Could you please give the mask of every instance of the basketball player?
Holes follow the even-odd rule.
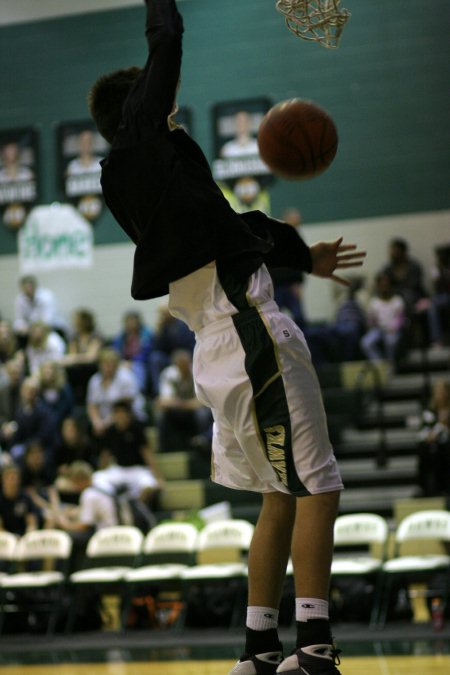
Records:
[[[249,589],[245,654],[231,671],[235,675],[307,674],[338,674],[328,617],[328,594],[333,528],[342,483],[328,437],[319,386],[301,330],[276,306],[267,266],[287,266],[346,283],[333,273],[337,270],[360,265],[364,254],[339,240],[307,246],[291,226],[272,220],[257,211],[236,215],[214,182],[201,148],[176,124],[174,102],[180,74],[183,24],[174,0],[147,0],[146,32],[150,54],[143,69],[135,67],[100,77],[89,93],[90,110],[99,130],[113,147],[102,165],[102,187],[107,204],[117,220],[136,245],[131,295],[136,299],[154,298],[169,292],[171,314],[185,321],[196,334],[194,374],[198,399],[212,410],[215,422],[213,445],[213,480],[231,488],[262,492],[263,504],[249,555]],[[291,551],[296,583],[297,652],[284,661],[277,631],[278,607],[288,559]]]

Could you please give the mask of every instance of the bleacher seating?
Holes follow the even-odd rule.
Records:
[[[411,350],[399,373],[390,374],[388,364],[382,363],[376,369],[365,362],[353,362],[328,365],[319,371],[331,436],[346,488],[342,494],[340,509],[341,513],[372,511],[388,518],[393,518],[396,501],[413,498],[417,493],[416,431],[408,426],[409,419],[417,413],[429,394],[430,381],[450,370],[450,349],[443,349],[435,353],[431,350],[425,359],[417,352]],[[255,493],[227,489],[210,481],[209,474],[209,458],[189,450],[171,453],[157,454],[160,469],[166,480],[160,504],[164,517],[174,511],[192,511],[225,499],[231,502],[233,516],[247,519],[254,523],[258,514],[261,497]]]

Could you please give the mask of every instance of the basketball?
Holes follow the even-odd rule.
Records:
[[[313,102],[300,99],[292,99],[278,103],[269,110],[261,121],[258,132],[258,144],[261,158],[274,173],[289,180],[300,180],[314,177],[326,170],[335,157],[338,145],[338,137],[336,127],[330,115],[322,108]]]

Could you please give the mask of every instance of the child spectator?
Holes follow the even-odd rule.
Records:
[[[74,509],[66,509],[57,517],[57,525],[70,533],[85,532],[90,534],[94,531],[102,528],[119,524],[115,503],[112,496],[94,487],[92,482],[93,470],[89,464],[78,460],[70,466],[68,475],[74,490],[79,494],[79,507]]]
[[[92,481],[93,469],[87,462],[77,461],[70,465],[65,482],[76,495],[78,503],[74,507],[68,504],[55,515],[54,526],[64,530],[70,534],[73,541],[73,547],[71,565],[72,569],[79,569],[82,563],[87,542],[92,534],[97,530],[106,527],[118,525],[119,521],[116,504],[113,496],[93,486]]]
[[[136,419],[133,414],[130,403],[126,401],[117,401],[112,408],[112,423],[106,430],[102,440],[103,449],[100,456],[99,465],[102,469],[94,474],[94,482],[96,486],[104,485],[107,489],[112,488],[117,492],[123,488],[132,498],[138,498],[149,506],[153,506],[155,498],[162,486],[162,480],[154,461],[153,453],[148,443],[143,423]]]
[[[401,296],[394,293],[390,277],[384,273],[380,273],[376,279],[376,295],[369,301],[368,312],[368,324],[369,328],[361,340],[361,348],[367,358],[372,361],[376,361],[386,358],[394,363],[398,357],[397,349],[405,323],[405,303]]]

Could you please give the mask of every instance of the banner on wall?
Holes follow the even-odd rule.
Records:
[[[18,236],[19,264],[22,273],[33,273],[47,270],[91,267],[93,258],[93,236],[92,227],[72,204],[55,204],[35,207],[29,214]]]
[[[73,204],[86,219],[93,222],[99,217],[104,205],[100,181],[101,171],[100,161],[108,154],[109,145],[98,132],[92,119],[73,122],[67,122],[59,124],[57,130],[59,189],[62,199]]]
[[[34,128],[24,128],[0,131],[0,210],[2,223],[9,229],[15,231],[22,226],[29,210],[36,202],[38,197],[37,146],[37,134]]]
[[[268,167],[260,158],[257,141],[257,132],[262,119],[271,106],[271,101],[265,97],[242,100],[230,101],[216,104],[212,109],[215,158],[212,165],[213,175],[233,208],[238,212],[256,209],[270,213],[270,200],[267,188],[274,179]]]

